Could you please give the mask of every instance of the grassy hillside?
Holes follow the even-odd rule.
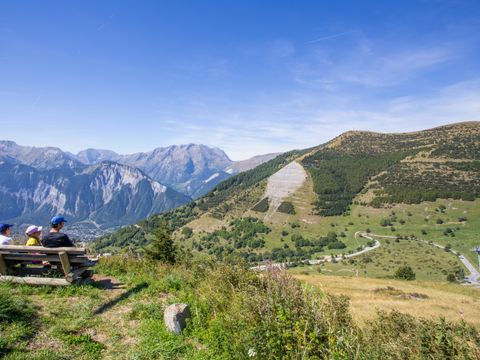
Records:
[[[438,359],[455,358],[474,359],[480,357],[480,338],[477,315],[478,296],[458,285],[436,288],[434,284],[420,292],[428,296],[427,300],[405,299],[388,299],[404,303],[402,310],[418,309],[412,316],[393,311],[386,305],[378,308],[388,311],[377,313],[372,305],[368,310],[368,322],[358,316],[360,305],[352,289],[353,317],[347,297],[328,294],[332,290],[304,286],[284,272],[270,271],[259,276],[240,264],[215,263],[202,261],[175,265],[147,262],[131,257],[110,257],[101,261],[96,270],[99,274],[94,284],[64,288],[34,287],[10,284],[0,284],[0,356],[6,359],[200,359],[300,359]],[[165,330],[163,312],[167,304],[184,302],[190,305],[192,316],[183,335],[174,335]],[[388,293],[376,292],[374,288],[385,287],[383,283],[370,283],[368,293],[372,293],[377,305],[382,298],[389,298]],[[397,289],[408,293],[418,291],[413,285],[406,285],[396,282],[391,284]],[[452,308],[458,305],[463,309],[466,321],[452,315]],[[345,290],[344,282],[339,282],[338,293]],[[330,281],[326,278],[314,280],[324,283]],[[434,303],[426,313],[419,312]],[[444,307],[445,301],[456,300]],[[444,314],[448,319],[440,319]]]
[[[235,176],[220,184],[206,196],[190,204],[123,229],[94,243],[95,250],[104,252],[131,249],[136,251],[149,241],[155,228],[166,222],[174,231],[179,245],[196,253],[206,253],[220,260],[237,256],[253,262],[271,259],[275,261],[296,261],[333,254],[339,255],[352,253],[367,245],[368,240],[354,235],[359,231],[369,230],[377,234],[423,239],[444,245],[449,244],[467,256],[472,262],[476,260],[470,248],[480,244],[480,224],[478,220],[480,188],[480,177],[478,155],[480,151],[480,122],[456,124],[419,132],[399,134],[383,134],[368,132],[348,132],[319,147],[284,154],[252,170]],[[302,187],[283,200],[277,211],[271,211],[269,199],[264,197],[269,177],[294,160],[301,164],[308,175]],[[420,257],[428,256],[428,247],[413,251]],[[453,271],[446,262],[442,262],[442,273]],[[459,263],[452,254],[448,254],[456,267]],[[431,274],[432,279],[441,280]]]

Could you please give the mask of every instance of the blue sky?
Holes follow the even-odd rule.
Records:
[[[308,147],[322,143],[346,130],[411,131],[459,121],[480,120],[480,2],[476,0],[389,1],[269,1],[228,0],[218,1],[46,1],[0,0],[0,139],[13,140],[22,145],[55,146],[74,152],[90,147],[111,149],[121,153],[132,153],[174,144],[201,143],[222,148],[232,159],[239,160],[258,154]]]

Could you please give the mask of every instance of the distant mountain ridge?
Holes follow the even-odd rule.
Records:
[[[72,168],[77,167],[81,167],[83,164],[73,156],[64,152],[60,149],[55,147],[39,147],[21,146],[12,141],[0,141],[0,156],[14,159],[20,163],[41,169],[52,169],[62,167],[68,167]]]
[[[143,152],[126,155],[121,155],[109,150],[86,149],[75,155],[76,159],[86,164],[94,164],[105,160],[109,160],[141,169],[150,177],[178,191],[194,198],[200,197],[209,191],[217,184],[234,174],[250,169],[277,156],[278,154],[269,154],[257,156],[251,159],[236,162],[231,160],[220,148],[214,148],[199,144],[188,144],[186,145],[175,145],[157,148],[148,152]]]

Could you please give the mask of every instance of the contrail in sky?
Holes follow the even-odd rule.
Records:
[[[318,42],[325,40],[326,40],[338,37],[348,34],[356,32],[353,29],[352,31],[348,31],[340,33],[339,33],[332,35],[319,38],[306,42],[306,44],[310,44]]]

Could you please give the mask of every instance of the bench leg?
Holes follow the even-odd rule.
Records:
[[[62,269],[63,269],[65,275],[69,274],[71,271],[71,266],[68,258],[68,254],[65,252],[60,252],[59,255],[60,260],[62,265]]]
[[[7,275],[7,268],[2,254],[0,254],[0,275]]]

